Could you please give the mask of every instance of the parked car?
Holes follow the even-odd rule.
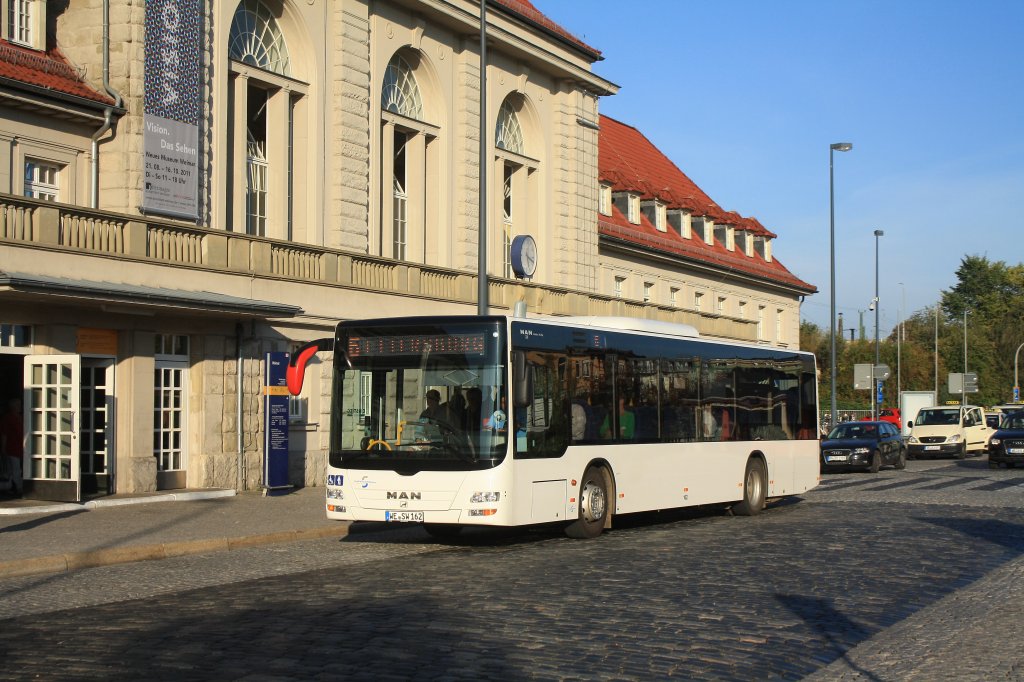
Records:
[[[885,421],[894,424],[898,429],[902,429],[902,422],[899,408],[884,408],[879,411],[878,418],[879,421]],[[872,417],[869,415],[862,419],[862,421],[872,421]]]
[[[996,469],[1001,462],[1008,468],[1013,468],[1019,463],[1024,463],[1024,411],[1018,411],[1009,414],[1005,414],[999,428],[992,436],[989,442],[989,468]]]
[[[1004,415],[1000,412],[985,411],[985,420],[987,425],[992,429],[998,429],[1000,424],[1001,419]]]
[[[897,469],[904,469],[906,465],[906,452],[900,431],[893,423],[882,421],[861,421],[841,424],[835,427],[820,444],[821,472],[839,469],[860,469],[875,473],[884,465],[892,465]]]
[[[911,430],[907,445],[907,454],[912,459],[922,457],[953,456],[961,460],[969,454],[980,454],[986,450],[992,430],[986,423],[983,411],[979,406],[936,406],[923,408],[918,412],[916,420],[907,422]]]

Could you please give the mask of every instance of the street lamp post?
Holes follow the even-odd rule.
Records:
[[[836,321],[835,242],[834,199],[834,183],[833,160],[835,151],[845,152],[852,149],[852,143],[844,142],[830,144],[829,162],[830,182],[830,320],[829,324],[830,338],[830,387],[831,391],[830,418],[832,425],[836,423],[836,414],[837,410],[836,399]]]
[[[962,393],[961,406],[966,406],[966,388],[967,380],[968,362],[967,364],[968,355],[967,316],[969,311],[965,308],[963,315],[964,347],[964,364],[962,382]]]
[[[879,238],[885,234],[882,230],[874,230],[875,242],[875,294],[874,298],[875,314],[875,328],[874,332],[875,354],[875,358],[873,370],[873,388],[875,393],[872,397],[872,410],[873,418],[877,419],[878,413],[878,403],[877,399],[878,387],[878,379],[874,377],[874,369],[880,364],[879,331],[879,317],[880,311],[879,288]]]
[[[1014,391],[1013,402],[1016,404],[1019,400],[1018,366],[1019,355],[1021,348],[1024,348],[1024,343],[1022,343],[1015,352],[1014,373]]]

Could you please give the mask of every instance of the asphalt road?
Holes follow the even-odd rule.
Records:
[[[636,516],[593,541],[570,540],[550,530],[471,532],[455,543],[436,543],[417,528],[122,565],[0,582],[0,679],[366,679],[510,680],[793,679],[1014,679],[1024,671],[1015,647],[979,648],[980,632],[970,641],[956,641],[958,633],[978,627],[978,609],[1021,597],[1019,567],[1024,561],[1024,471],[989,471],[984,460],[910,462],[906,471],[828,475],[815,492],[774,506],[758,517],[740,519],[715,510]],[[928,674],[940,653],[953,651],[963,672],[946,667]]]

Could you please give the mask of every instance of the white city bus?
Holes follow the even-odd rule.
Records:
[[[800,351],[703,339],[691,326],[624,318],[456,317],[452,316],[348,321],[339,324],[334,338],[308,344],[292,357],[288,380],[293,395],[300,390],[305,364],[316,351],[334,349],[326,512],[331,519],[422,523],[434,535],[452,535],[465,525],[513,526],[562,522],[571,537],[594,537],[610,526],[614,515],[720,503],[743,515],[759,514],[768,499],[803,493],[819,482],[817,388],[814,357]]]

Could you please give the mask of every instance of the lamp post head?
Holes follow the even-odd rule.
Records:
[[[840,142],[836,143],[832,143],[830,146],[830,149],[836,151],[845,152],[851,150],[853,146],[852,143],[846,142]]]
[[[874,236],[876,237],[880,237],[884,236],[884,231],[882,230],[875,230],[874,232]]]

